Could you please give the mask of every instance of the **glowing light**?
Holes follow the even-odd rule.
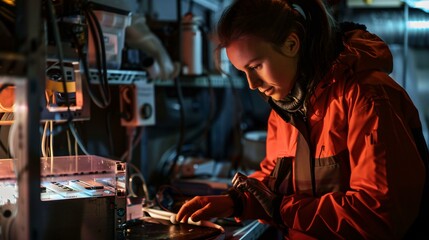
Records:
[[[429,1],[415,1],[414,3],[414,7],[428,10],[429,8]]]
[[[429,12],[429,0],[404,0],[408,5],[414,8],[422,9],[423,10],[427,12]]]
[[[1,1],[9,5],[14,6],[15,6],[15,0],[3,0]]]
[[[408,21],[408,23],[407,24],[409,29],[428,29],[429,27],[429,22],[427,21]]]

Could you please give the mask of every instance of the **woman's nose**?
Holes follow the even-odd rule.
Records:
[[[252,90],[256,90],[260,85],[261,87],[262,82],[260,78],[256,75],[255,74],[251,74],[247,73],[246,76],[247,74],[247,79],[249,86],[249,88]]]

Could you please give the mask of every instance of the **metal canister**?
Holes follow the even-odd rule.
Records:
[[[182,50],[182,60],[183,66],[182,73],[185,75],[200,75],[203,73],[202,52],[202,46],[203,40],[201,28],[202,21],[201,17],[195,16],[189,12],[183,17],[181,26],[182,30],[182,36],[181,40]]]

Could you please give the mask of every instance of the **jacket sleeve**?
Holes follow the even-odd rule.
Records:
[[[425,175],[423,163],[413,139],[412,128],[419,128],[418,114],[405,92],[396,86],[388,86],[380,84],[387,77],[375,74],[369,78],[376,78],[376,84],[363,84],[355,85],[345,92],[343,105],[348,116],[347,145],[350,163],[350,189],[345,192],[333,192],[317,197],[312,197],[296,194],[283,198],[280,208],[283,223],[291,229],[290,234],[297,232],[332,239],[342,236],[351,239],[361,238],[368,239],[397,239],[403,236],[418,214]],[[364,78],[369,76],[360,76]]]
[[[261,181],[273,191],[275,179],[271,174],[275,168],[279,157],[283,158],[286,157],[294,157],[291,153],[295,153],[296,143],[296,137],[298,133],[296,129],[292,127],[289,129],[280,128],[279,125],[285,125],[284,121],[273,110],[270,114],[268,121],[267,139],[266,146],[266,155],[260,164],[260,169],[248,176],[257,179]],[[250,194],[246,194],[243,201],[244,209],[253,209],[250,211],[244,211],[242,215],[238,218],[243,219],[259,219],[266,223],[279,226],[282,224],[275,222],[267,216],[259,202]],[[278,131],[284,131],[288,134],[282,134],[281,139],[279,141]],[[287,139],[283,138],[287,135]]]
[[[278,119],[276,116],[277,114],[273,111],[271,111],[268,121],[267,133],[266,146],[266,155],[264,159],[260,159],[262,160],[260,164],[260,169],[252,173],[249,177],[255,178],[266,183],[269,181],[269,177],[271,173],[275,167],[276,163],[277,153],[274,149],[278,149],[277,146],[279,143],[277,140],[276,131],[277,133],[277,123]]]

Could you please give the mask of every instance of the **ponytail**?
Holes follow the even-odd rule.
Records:
[[[336,46],[339,40],[337,37],[337,24],[335,20],[328,9],[327,9],[322,0],[290,0],[289,3],[292,6],[298,6],[304,13],[306,18],[305,20],[304,27],[306,31],[304,38],[302,39],[301,56],[299,65],[301,73],[303,74],[302,78],[306,79],[307,85],[307,98],[309,98],[314,91],[316,86],[329,69],[337,55],[338,55]]]

